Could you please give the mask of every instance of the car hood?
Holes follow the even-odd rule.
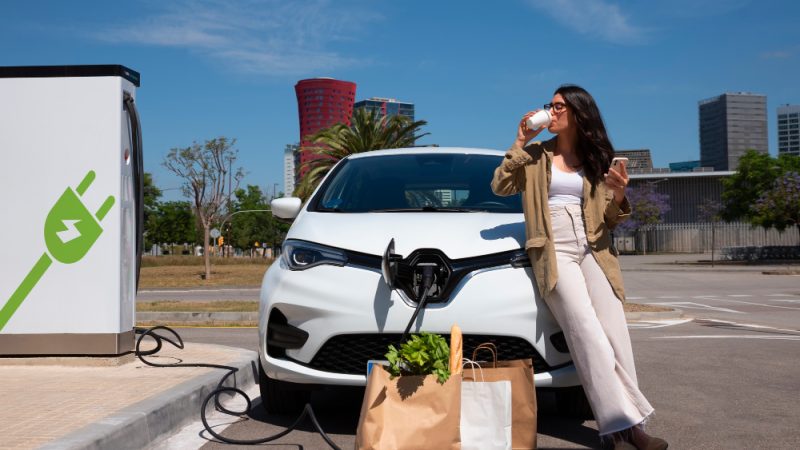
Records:
[[[356,213],[325,213],[305,211],[300,214],[287,235],[287,239],[299,239],[374,255],[382,255],[391,239],[395,239],[395,253],[405,256],[420,248],[437,248],[453,260],[523,248],[525,241],[524,214],[432,212]]]

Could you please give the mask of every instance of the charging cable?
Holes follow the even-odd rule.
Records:
[[[316,430],[331,448],[335,450],[341,450],[324,431],[320,425],[310,404],[306,404],[302,412],[292,424],[284,430],[276,434],[264,438],[251,440],[239,440],[224,437],[214,431],[208,422],[206,415],[206,410],[209,402],[213,399],[216,409],[226,414],[241,417],[246,415],[251,409],[251,400],[245,392],[238,388],[224,385],[227,379],[238,371],[238,368],[230,366],[204,363],[186,363],[162,364],[149,361],[144,357],[153,355],[159,352],[163,346],[162,340],[180,349],[185,348],[181,337],[171,328],[164,326],[158,326],[147,329],[136,329],[136,333],[140,335],[136,342],[135,354],[144,364],[154,367],[200,367],[224,369],[229,371],[220,380],[216,388],[207,395],[202,403],[200,414],[204,428],[210,435],[222,442],[238,445],[256,445],[273,441],[285,436],[295,429],[307,418],[309,419]],[[219,396],[224,393],[243,396],[247,406],[243,411],[234,411],[222,406]],[[140,347],[143,339],[148,336],[155,340],[155,348],[143,351]],[[175,340],[154,332],[162,330],[171,334]]]

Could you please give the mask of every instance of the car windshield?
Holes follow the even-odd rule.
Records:
[[[522,213],[522,207],[519,194],[503,197],[493,194],[490,185],[495,168],[499,166],[503,156],[447,153],[427,153],[423,154],[391,155],[356,158],[343,161],[327,179],[310,204],[310,211],[331,212],[477,212]]]

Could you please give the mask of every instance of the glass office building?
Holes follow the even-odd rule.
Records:
[[[764,153],[768,153],[767,115],[766,110],[766,96],[741,92],[743,93],[727,93],[699,102],[699,131],[701,166],[712,167],[718,171],[736,170],[741,156],[749,149]]]
[[[800,105],[784,105],[777,109],[778,129],[778,150],[779,154],[791,154],[796,156],[800,156]]]
[[[413,122],[415,116],[414,103],[402,102],[392,98],[373,97],[369,99],[359,101],[354,104],[354,109],[364,108],[370,111],[379,111],[380,117],[397,115],[407,117]]]

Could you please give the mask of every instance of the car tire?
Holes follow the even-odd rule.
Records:
[[[311,391],[302,387],[302,385],[275,380],[267,376],[260,361],[259,362],[259,385],[261,396],[262,404],[268,414],[299,414],[307,403],[310,401]]]
[[[594,415],[590,406],[588,399],[582,386],[573,386],[573,387],[558,389],[556,391],[556,408],[559,415],[587,420],[594,420]]]

